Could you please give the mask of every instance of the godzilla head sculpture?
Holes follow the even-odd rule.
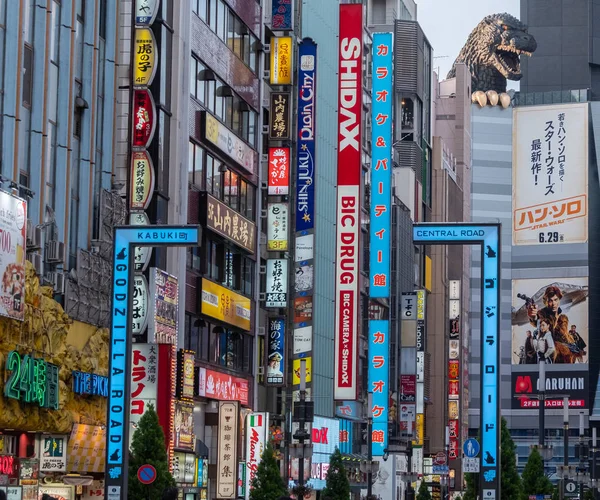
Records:
[[[519,80],[523,77],[520,68],[520,55],[530,56],[538,48],[535,38],[527,32],[527,26],[511,15],[506,13],[491,15],[484,18],[470,34],[466,43],[460,52],[447,78],[455,78],[455,64],[460,63],[466,64],[472,74],[472,92],[481,91],[485,92],[492,91],[499,93],[506,92],[507,80]]]

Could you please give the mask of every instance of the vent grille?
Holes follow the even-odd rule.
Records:
[[[396,56],[395,67],[395,87],[396,92],[417,92],[418,72],[418,26],[415,22],[407,21],[396,21],[395,26],[395,52]]]

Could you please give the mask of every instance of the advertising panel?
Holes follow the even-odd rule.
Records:
[[[359,293],[359,242],[361,219],[360,210],[360,191],[362,171],[361,146],[363,31],[363,4],[341,4],[339,22],[338,127],[337,192],[336,281],[335,285],[336,297],[336,312],[334,332],[335,344],[334,394],[336,400],[348,399],[353,401],[357,396],[357,332]]]
[[[222,499],[236,499],[237,487],[237,446],[239,411],[239,402],[219,402],[219,416],[217,458],[217,473],[216,488],[217,498]]]
[[[285,356],[286,351],[285,322],[285,318],[269,318],[269,336],[267,344],[267,357],[266,380],[266,384],[275,386],[284,384],[285,378],[286,363]]]
[[[290,156],[290,147],[269,147],[268,188],[268,195],[288,195],[289,193]]]
[[[194,372],[195,364],[195,355],[194,351],[180,350],[178,351],[177,366],[178,376],[176,394],[179,399],[193,399],[195,386]]]
[[[339,439],[340,429],[339,420],[315,416],[311,430],[311,442],[313,446],[313,463],[329,463],[330,457],[339,445]]]
[[[0,249],[0,271],[2,275],[2,286],[0,292],[0,315],[21,321],[24,319],[25,287],[25,255],[27,223],[27,205],[25,201],[0,190],[0,235],[2,242]]]
[[[153,32],[150,28],[135,28],[134,63],[134,85],[144,87],[150,86],[154,78],[157,67],[156,60],[156,56],[157,48]]]
[[[155,104],[150,90],[146,89],[135,89],[134,94],[133,125],[132,138],[132,148],[147,148],[152,140],[155,131],[156,123],[156,117]]]
[[[198,373],[198,396],[225,401],[239,401],[241,405],[247,406],[249,399],[249,385],[247,379],[233,376],[220,372],[200,367]]]
[[[295,262],[302,262],[308,260],[313,259],[314,255],[314,234],[306,234],[304,235],[297,235],[295,241],[295,252],[294,256]]]
[[[136,0],[135,23],[137,25],[152,25],[158,12],[159,0]]]
[[[389,383],[389,320],[369,320],[369,366],[368,370],[369,390],[372,394],[372,433],[372,456],[383,456],[384,451],[387,447],[388,425],[388,409],[390,388]]]
[[[253,254],[255,251],[255,237],[256,229],[255,224],[207,193],[206,198],[206,227]]]
[[[175,449],[183,450],[194,451],[194,407],[193,403],[188,403],[176,400],[174,404],[175,407],[173,433],[174,433],[173,440]]]
[[[65,472],[67,467],[67,460],[66,456],[67,450],[67,436],[63,435],[43,435],[41,439],[41,449],[40,472]]]
[[[224,322],[238,327],[246,331],[250,331],[251,327],[251,303],[250,299],[206,279],[202,277],[201,313]]]
[[[282,141],[291,139],[291,124],[290,120],[291,98],[291,93],[273,92],[270,95],[269,120],[269,140],[280,140]]]
[[[293,30],[293,4],[292,0],[272,0],[272,13],[271,26],[273,31],[284,31]]]
[[[392,33],[373,33],[372,57],[373,71],[372,91],[373,95],[372,110],[372,148],[371,181],[372,185],[370,209],[370,276],[369,295],[374,298],[388,298],[390,291],[391,216],[392,126],[392,105],[393,99],[392,76]]]
[[[150,314],[149,311],[149,292],[148,283],[145,276],[141,274],[135,274],[134,278],[134,282],[132,306],[132,335],[138,335],[143,334],[147,326]]]
[[[196,462],[194,454],[190,453],[174,452],[172,460],[172,475],[176,482],[189,484],[194,482],[196,471]]]
[[[415,430],[416,409],[416,405],[412,403],[406,403],[400,405],[400,430],[404,432],[411,433]]]
[[[293,45],[291,37],[271,37],[270,56],[270,85],[291,85],[292,81],[292,65]]]
[[[300,374],[301,364],[301,359],[294,359],[292,369],[293,367],[293,379],[292,381],[293,385],[300,385],[300,380],[301,372]],[[310,383],[312,379],[312,357],[307,357],[305,358],[301,358],[306,360],[306,382]]]
[[[248,500],[250,496],[251,485],[253,480],[256,475],[267,440],[269,427],[269,413],[250,413],[246,418],[246,477],[245,498]]]
[[[312,321],[313,300],[312,296],[308,297],[298,297],[294,299],[294,323],[301,324],[308,321]]]
[[[155,175],[153,163],[149,154],[145,151],[133,151],[131,163],[131,177],[130,194],[131,198],[130,205],[130,209],[135,210],[145,210],[149,205],[154,192],[155,180]]]
[[[339,446],[341,454],[351,454],[353,450],[352,451],[353,435],[353,425],[352,421],[345,419],[339,419],[339,425],[340,429],[339,434]]]
[[[588,238],[588,103],[574,103],[570,104],[514,108],[513,114],[513,245],[530,245],[560,243],[586,243]]]
[[[154,339],[152,342],[177,345],[178,303],[178,278],[167,273],[157,268],[153,268],[150,273],[152,297],[152,320],[149,326],[149,339]]]
[[[416,394],[416,375],[406,375],[402,374],[400,378],[400,401],[409,402],[414,402]]]
[[[68,444],[68,471],[82,473],[105,473],[106,429],[102,426],[95,426],[83,424],[73,424],[73,427]]]
[[[558,366],[550,366],[546,368],[546,375],[545,392],[546,396],[545,407],[550,408],[562,408],[564,404],[562,396],[553,400],[552,395],[569,396],[569,407],[576,409],[589,409],[589,374],[586,366],[582,366],[577,370],[572,366],[568,368],[563,365]],[[511,375],[511,385],[513,393],[516,397],[512,398],[512,409],[521,409],[539,408],[539,401],[535,398],[539,393],[539,375],[537,370],[529,372],[514,372],[514,366]]]
[[[268,203],[267,210],[267,251],[288,251],[288,203]]]
[[[255,175],[255,158],[256,154],[254,150],[244,142],[232,131],[207,112],[205,112],[204,129],[205,135],[205,139],[214,145],[221,151],[251,174]]]
[[[512,365],[536,364],[543,357],[546,362],[554,364],[588,363],[589,326],[588,321],[589,296],[588,277],[579,278],[553,278],[512,280]]]
[[[130,414],[129,419],[130,427],[129,438],[130,444],[134,433],[138,426],[139,421],[148,408],[150,404],[157,408],[158,374],[158,357],[156,344],[148,344],[136,343],[132,345],[132,368],[130,380],[131,386]]]
[[[266,299],[265,308],[280,308],[287,307],[288,281],[288,261],[285,259],[267,259],[266,276]]]
[[[294,339],[293,350],[294,354],[300,354],[310,352],[312,349],[312,326],[304,326],[306,327],[294,328]]]
[[[316,79],[317,45],[310,39],[304,38],[299,45],[299,58],[300,62],[298,72],[298,133],[297,156],[296,189],[296,231],[302,231],[314,228],[314,216],[315,148],[316,116]]]
[[[299,293],[303,292],[305,293],[313,289],[314,279],[314,265],[312,264],[300,263],[302,264],[295,268],[295,281],[294,288],[295,292]]]

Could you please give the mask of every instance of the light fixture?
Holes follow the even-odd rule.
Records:
[[[233,90],[229,86],[225,85],[221,85],[217,88],[216,92],[216,96],[219,97],[230,97],[230,98],[234,96]]]
[[[203,69],[198,72],[197,76],[197,80],[202,81],[215,81],[216,77],[214,71],[210,69]]]
[[[83,109],[87,109],[90,107],[89,106],[88,102],[84,99],[82,97],[78,96],[75,100],[75,107],[81,110]]]
[[[389,457],[389,453],[388,448],[384,448],[383,453],[383,457],[382,457],[384,461],[387,461]]]

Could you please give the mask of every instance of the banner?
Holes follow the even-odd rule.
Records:
[[[575,243],[586,243],[588,238],[588,103],[575,103],[571,104],[524,107],[518,107],[513,109],[513,194],[512,198],[513,220],[513,245],[527,245]]]
[[[245,496],[246,500],[250,499],[250,493],[252,481],[256,475],[267,441],[269,426],[269,413],[250,413],[246,418],[246,481]]]
[[[335,345],[334,396],[336,400],[346,399],[353,400],[357,398],[357,341],[358,335],[359,271],[361,211],[360,192],[362,172],[361,145],[362,92],[363,30],[363,4],[341,4],[339,23],[338,113],[337,207],[336,281],[335,286],[336,313],[334,331]]]
[[[195,363],[195,354],[193,351],[183,350],[179,350],[177,358],[177,369],[178,375],[176,391],[177,398],[184,399],[193,400],[195,385],[194,373]]]
[[[246,331],[250,331],[251,327],[251,302],[249,298],[243,296],[202,277],[201,309],[201,313],[224,322],[238,327]]]
[[[178,278],[167,273],[157,268],[152,268],[150,274],[152,305],[152,317],[149,328],[149,340],[156,343],[177,344],[178,304]]]
[[[147,148],[152,140],[155,131],[156,123],[156,113],[154,99],[149,89],[135,89],[134,94],[133,127],[132,136],[132,148]]]
[[[285,355],[286,351],[285,332],[285,318],[269,318],[269,335],[267,345],[266,385],[283,385],[285,380]]]
[[[148,208],[154,192],[155,180],[155,176],[154,167],[150,155],[145,151],[132,151],[130,189],[130,208],[133,210],[144,210]]]
[[[198,396],[225,401],[239,401],[241,405],[247,406],[249,402],[249,385],[247,379],[200,367],[198,371]]]
[[[372,394],[372,431],[372,456],[383,456],[384,451],[387,447],[388,427],[388,409],[390,388],[389,383],[389,320],[369,320],[369,349],[368,353],[369,359],[368,368],[369,390]]]
[[[132,335],[139,335],[143,334],[148,324],[150,314],[149,293],[148,283],[146,277],[141,274],[134,274],[134,282],[132,306]]]
[[[66,455],[67,451],[67,435],[43,435],[41,438],[41,447],[40,472],[66,472],[67,466],[67,459]]]
[[[512,365],[535,365],[542,357],[547,363],[558,364],[575,364],[588,363],[589,357],[589,298],[588,278],[553,278],[512,280]]]
[[[316,98],[316,77],[317,45],[310,39],[306,38],[299,44],[298,95],[298,128],[296,190],[296,231],[299,232],[314,228],[315,166]]]
[[[545,390],[546,396],[545,407],[550,408],[562,408],[564,402],[561,396],[569,395],[569,408],[580,409],[589,409],[589,374],[586,366],[581,367],[571,366],[567,368],[563,365],[552,365],[546,368],[546,377]],[[536,398],[540,390],[539,374],[537,370],[531,372],[517,371],[514,366],[511,376],[511,387],[515,397],[511,398],[512,404],[512,409],[532,409],[539,408],[539,402]],[[552,399],[553,394],[560,397]]]
[[[370,269],[369,295],[373,298],[388,298],[390,293],[391,216],[392,144],[392,107],[393,97],[392,76],[393,72],[392,43],[392,33],[373,33],[372,58],[373,72],[373,82],[372,86],[373,100],[371,109],[372,115],[371,195],[370,208],[370,235],[369,239]]]

